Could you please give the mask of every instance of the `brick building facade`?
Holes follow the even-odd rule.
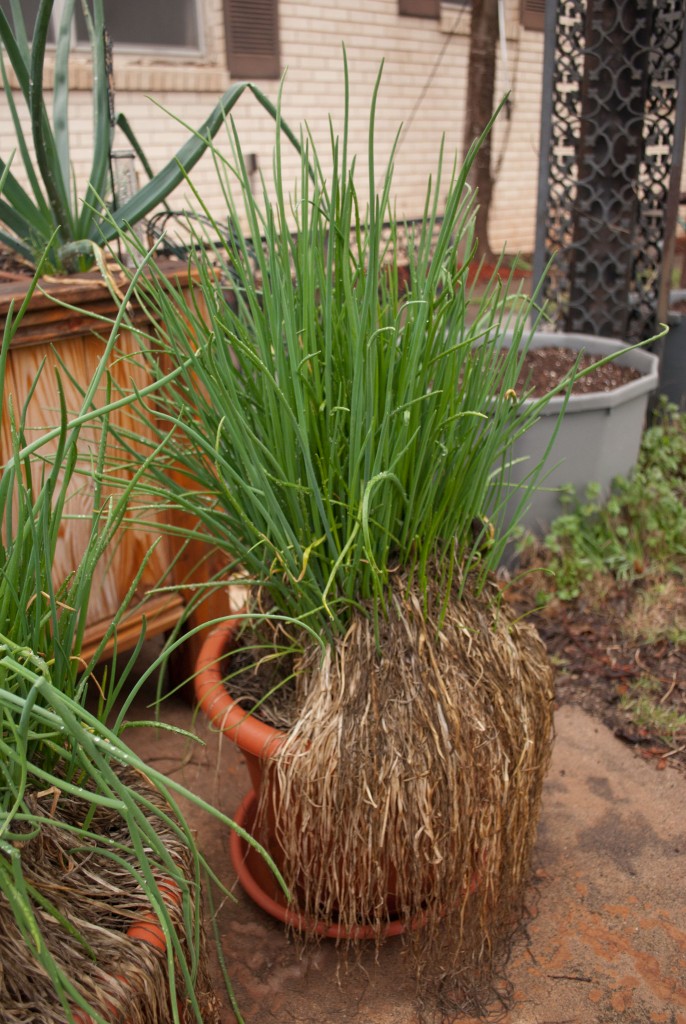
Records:
[[[343,44],[346,48],[351,77],[352,145],[362,169],[366,163],[369,101],[381,59],[385,62],[377,117],[376,162],[382,168],[400,123],[404,124],[397,150],[394,192],[398,214],[410,218],[421,215],[428,175],[435,170],[441,137],[445,133],[447,155],[464,152],[464,114],[471,14],[468,2],[436,0],[167,0],[160,8],[169,22],[151,20],[155,3],[150,0],[117,0],[116,7],[127,32],[145,37],[137,42],[122,42],[113,30],[116,108],[127,115],[155,171],[162,167],[188,135],[176,118],[196,128],[232,80],[251,76],[273,98],[278,94],[278,78],[247,73],[252,66],[268,75],[286,71],[283,114],[294,125],[306,119],[325,152],[329,112],[339,127],[343,102]],[[510,117],[501,116],[493,138],[494,190],[490,224],[492,246],[531,252],[534,235],[543,40],[542,31],[525,27],[520,0],[505,0],[505,34],[498,47],[497,96],[510,89]],[[91,128],[91,75],[87,47],[74,51],[70,73],[72,150],[77,178],[83,180],[89,171]],[[270,180],[273,123],[247,94],[241,99],[236,116],[244,152],[254,154],[260,171]],[[220,217],[223,205],[212,162],[205,157],[192,174],[193,180],[213,211]],[[0,131],[7,140],[13,133],[6,104],[0,96]],[[134,14],[126,21],[126,7],[142,8],[151,16],[140,26]],[[184,196],[176,196],[173,205],[183,205]],[[218,146],[229,152],[223,139]]]

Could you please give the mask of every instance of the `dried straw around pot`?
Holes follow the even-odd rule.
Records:
[[[285,876],[304,914],[353,930],[357,924],[372,925],[380,942],[389,914],[386,896],[391,889],[416,967],[419,992],[456,1009],[482,1013],[494,991],[494,978],[503,963],[522,914],[543,780],[549,762],[552,734],[552,676],[543,644],[532,627],[513,620],[493,584],[477,597],[467,591],[460,600],[455,593],[441,622],[441,593],[429,594],[426,603],[399,573],[393,584],[388,615],[380,620],[378,648],[372,618],[359,614],[346,635],[323,656],[313,644],[296,667],[307,695],[298,719],[271,767],[278,841],[285,852]]]
[[[99,807],[89,827],[102,841],[82,837],[64,826],[82,827],[88,807],[85,801],[62,794],[52,815],[52,792],[28,797],[33,813],[46,816],[39,833],[21,846],[22,871],[27,882],[60,911],[75,930],[73,934],[46,912],[36,908],[47,947],[55,961],[107,1021],[131,1024],[168,1024],[171,1018],[167,956],[146,942],[127,937],[126,932],[132,923],[151,911],[151,903],[131,873],[101,852],[106,846],[128,862],[134,862],[128,829],[117,811]],[[3,1024],[64,1024],[65,1017],[47,974],[28,949],[5,898],[0,894],[0,1014]],[[151,813],[148,819],[192,886],[194,882],[192,859],[187,845],[161,818]],[[215,998],[211,993],[201,949],[199,977],[195,989],[205,1024],[219,1022]],[[190,965],[189,946],[196,941],[193,932],[187,932],[181,909],[170,902],[168,909],[187,961]],[[119,773],[125,784],[144,792],[151,802],[163,809],[161,798],[138,773],[126,768]],[[183,1024],[195,1018],[185,1009],[186,993],[179,967],[174,975]],[[160,865],[158,875],[162,877],[165,871]]]

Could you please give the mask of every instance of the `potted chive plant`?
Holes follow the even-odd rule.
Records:
[[[0,352],[0,389],[5,393],[0,426],[12,449],[0,472],[0,888],[0,1017],[13,1021],[41,1020],[42,1024],[97,1024],[120,1019],[135,1024],[210,1024],[219,1020],[216,996],[209,985],[199,889],[205,873],[203,858],[176,802],[180,795],[214,813],[229,827],[232,822],[138,757],[122,739],[126,710],[145,677],[136,680],[135,657],[145,636],[142,632],[129,659],[118,655],[117,640],[127,601],[119,607],[107,631],[87,653],[87,615],[98,564],[107,561],[126,514],[128,493],[107,495],[100,482],[108,448],[107,410],[98,409],[98,430],[89,431],[95,415],[89,390],[77,415],[70,421],[63,404],[58,424],[40,437],[27,438],[26,421],[37,393],[17,399],[6,376],[12,337],[23,311],[9,319]],[[73,514],[82,520],[77,494],[85,488],[92,497],[79,564],[65,577],[55,556],[65,524]],[[110,672],[105,672],[98,663],[105,650],[111,650]],[[102,358],[98,374],[107,377],[108,352]],[[133,600],[135,578],[127,598]]]
[[[222,589],[239,580],[247,597],[239,613],[212,633],[198,663],[197,698],[215,723],[240,744],[253,723],[259,731],[246,747],[254,792],[243,807],[245,823],[268,844],[295,898],[285,919],[307,935],[333,934],[347,946],[401,931],[414,959],[420,993],[468,1010],[484,1004],[520,916],[551,740],[552,676],[542,644],[532,627],[510,616],[493,575],[516,522],[505,523],[507,454],[545,408],[550,396],[522,405],[516,397],[533,303],[497,278],[475,299],[466,276],[475,249],[473,196],[466,184],[478,140],[462,166],[441,159],[409,252],[409,284],[400,290],[385,267],[385,250],[399,226],[393,214],[393,156],[382,170],[376,164],[374,141],[378,80],[372,97],[366,160],[349,152],[347,66],[345,112],[340,136],[332,125],[327,152],[302,130],[302,172],[291,195],[281,173],[281,125],[278,117],[274,156],[276,192],[255,197],[236,130],[230,161],[216,153],[235,234],[199,237],[190,300],[160,274],[141,280],[136,297],[156,330],[139,334],[140,358],[159,384],[153,405],[139,402],[141,423],[156,423],[155,453],[140,481],[148,503],[171,502],[187,516],[186,539],[210,538],[226,562],[211,585]],[[215,262],[231,267],[235,299],[231,305],[215,284]],[[537,465],[517,489],[524,503],[543,469]],[[523,345],[501,348],[507,330]],[[118,439],[135,456],[134,435]],[[234,844],[238,870],[246,849]]]

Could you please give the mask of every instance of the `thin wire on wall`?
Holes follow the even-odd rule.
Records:
[[[451,25],[446,31],[446,37],[408,117],[403,126],[397,149],[397,153],[406,139],[422,104],[442,63],[450,43],[465,16],[470,11],[466,5],[459,8]],[[510,77],[508,57],[504,0],[498,0],[498,16],[501,69],[506,91],[510,95],[506,108],[507,125],[500,154],[494,166],[493,178],[494,182],[499,174],[507,147],[510,132],[512,100],[511,89],[514,76]],[[517,51],[513,72],[517,69],[519,55]]]
[[[446,52],[449,45],[467,11],[467,7],[462,7],[458,12],[451,26],[447,29],[445,39],[434,63],[409,115],[403,126],[402,133],[398,145],[399,150],[408,134],[422,103],[441,65]]]

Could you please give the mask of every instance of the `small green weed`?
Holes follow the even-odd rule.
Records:
[[[628,614],[624,619],[622,633],[629,640],[640,641],[646,644],[655,644],[663,641],[676,646],[686,646],[686,591],[682,577],[672,576],[651,582],[648,587],[638,592]]]
[[[626,581],[657,572],[683,574],[686,563],[686,414],[680,414],[674,406],[663,404],[658,410],[653,424],[644,434],[637,466],[630,478],[616,478],[611,496],[604,504],[600,501],[598,484],[588,486],[585,501],[579,503],[571,490],[565,498],[569,511],[555,520],[545,541],[547,564],[555,573],[555,593],[561,600],[571,600],[579,595],[583,584],[600,574],[611,574],[617,581]]]
[[[670,745],[681,739],[686,738],[686,714],[678,711],[672,706],[663,705],[660,701],[662,686],[660,682],[650,677],[642,677],[632,683],[627,693],[620,699],[620,706],[629,713],[636,726],[647,730]]]

